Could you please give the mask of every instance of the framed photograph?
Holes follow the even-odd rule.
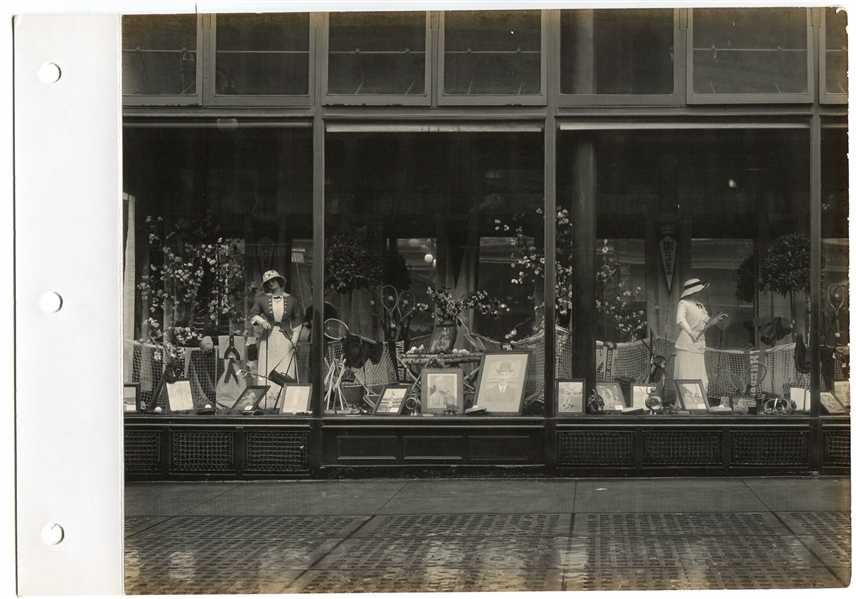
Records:
[[[310,405],[312,394],[312,384],[289,384],[284,387],[283,393],[283,397],[280,414],[292,414],[310,412]]]
[[[757,402],[755,398],[750,396],[737,396],[732,398],[732,405],[733,413],[738,414],[748,414],[751,408],[757,408]]]
[[[557,380],[556,384],[557,388],[556,394],[557,400],[557,413],[562,414],[585,414],[586,388],[585,379],[566,379],[564,380]]]
[[[822,411],[827,414],[842,414],[847,413],[847,409],[841,404],[833,393],[827,392],[821,392],[820,397],[820,402],[823,409]]]
[[[194,409],[191,387],[189,379],[179,379],[171,383],[167,381],[166,388],[168,404],[168,408],[170,412],[188,412]]]
[[[429,345],[428,353],[434,353],[447,352],[451,350],[454,344],[457,333],[457,327],[456,323],[442,323],[436,325]]]
[[[647,409],[645,403],[650,394],[656,391],[656,385],[648,384],[632,384],[632,393],[631,404],[627,407],[634,408],[640,408]]]
[[[401,414],[407,394],[410,388],[408,385],[389,385],[384,388],[372,414],[375,415],[389,415],[396,416]]]
[[[809,398],[810,394],[809,390],[799,387],[790,387],[790,398],[795,404],[795,409],[798,411],[804,411],[810,408]]]
[[[478,385],[476,391],[474,406],[485,408],[490,414],[501,415],[520,415],[522,411],[522,405],[530,356],[529,352],[495,352],[483,354],[480,365]]]
[[[464,371],[460,368],[423,368],[421,375],[421,414],[462,414],[464,410],[463,383]]]
[[[600,382],[596,384],[596,391],[604,399],[604,411],[622,411],[626,405],[624,396],[620,384],[616,382]]]
[[[684,409],[692,411],[703,411],[707,412],[710,406],[701,380],[675,380],[678,393],[678,399]]]
[[[231,413],[243,413],[248,406],[250,411],[255,410],[258,405],[264,398],[270,388],[270,385],[259,385],[257,386],[248,386],[241,394],[232,406],[230,410]]]
[[[140,395],[141,383],[124,383],[124,390],[123,398],[124,408],[124,412],[140,412]]]
[[[840,403],[849,410],[850,406],[850,380],[834,380],[834,394]]]

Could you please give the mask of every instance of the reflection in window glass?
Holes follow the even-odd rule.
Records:
[[[561,94],[673,94],[673,43],[674,27],[673,10],[562,10],[561,23]]]
[[[423,95],[425,91],[426,54],[425,49],[426,23],[425,14],[418,12],[396,12],[390,13],[330,13],[329,22],[328,93],[336,95],[369,95],[374,94]]]
[[[826,35],[825,60],[826,64],[825,83],[827,93],[847,93],[848,84],[847,77],[848,62],[847,45],[847,11],[832,8],[825,8]]]
[[[697,94],[765,94],[808,93],[807,13],[805,8],[764,8],[742,9],[693,9],[693,91]]]
[[[598,379],[644,382],[649,373],[648,348],[641,342],[653,333],[655,353],[669,359],[666,372],[674,375],[675,345],[681,333],[677,317],[685,281],[696,277],[710,284],[696,297],[710,316],[721,312],[729,315],[705,333],[704,375],[709,393],[715,400],[736,390],[729,387],[735,380],[723,371],[745,379],[746,350],[774,351],[777,360],[793,363],[793,332],[807,333],[809,166],[808,130],[721,129],[717,130],[607,131],[584,135],[568,131],[559,135],[558,195],[560,202],[572,196],[580,168],[573,165],[580,145],[592,137],[595,164],[591,167],[597,206],[597,303]],[[797,383],[795,372],[782,368],[762,383],[762,390],[781,394]],[[674,391],[667,376],[659,380],[659,392],[674,399]],[[557,254],[557,271],[563,258]]]
[[[543,351],[543,283],[543,247],[543,137],[541,133],[419,134],[387,133],[329,135],[326,147],[326,253],[325,278],[328,299],[352,334],[384,344],[377,362],[366,367],[364,382],[370,391],[347,393],[349,406],[359,412],[370,413],[374,399],[370,390],[381,384],[421,382],[422,368],[463,369],[464,409],[472,407],[480,383],[477,372],[483,352],[503,352],[505,346],[532,351],[529,373],[514,371],[527,412],[543,405],[544,382]],[[412,313],[388,312],[384,302],[399,298],[418,308]],[[520,265],[525,256],[536,256],[537,268]],[[394,351],[406,367],[396,370]],[[419,385],[413,391],[415,399],[423,399]],[[334,403],[328,411],[342,409]]]
[[[125,335],[125,382],[139,384],[146,407],[168,407],[158,392],[163,373],[190,381],[194,410],[213,409],[228,415],[238,401],[244,383],[271,386],[258,408],[276,414],[281,387],[268,376],[273,369],[305,382],[309,380],[309,332],[303,330],[304,311],[313,299],[310,285],[314,248],[312,240],[312,129],[249,128],[232,121],[225,127],[193,125],[163,128],[157,123],[127,123],[124,131],[125,191],[130,196],[126,203],[124,307],[127,315]],[[286,293],[281,314],[271,305],[282,290]],[[281,324],[268,334],[261,321]],[[250,373],[249,378],[228,376],[239,369]],[[298,343],[291,352],[289,338]],[[271,279],[270,270],[282,275]]]
[[[849,315],[850,298],[849,273],[849,179],[847,151],[847,129],[843,127],[823,126],[822,131],[821,156],[822,169],[821,180],[821,198],[822,259],[820,334],[822,347],[839,348],[834,351],[822,351],[822,374],[824,378],[822,387],[830,390],[833,379],[849,379],[849,349],[846,353],[843,348],[849,345],[850,320]]]
[[[251,15],[245,14],[225,14],[217,16],[216,95],[309,95],[309,17],[308,13]]]
[[[196,95],[197,61],[197,15],[148,16],[123,16],[122,21],[122,83],[124,95]]]
[[[446,95],[541,95],[541,11],[490,12],[456,11],[445,13],[444,78],[444,90]]]

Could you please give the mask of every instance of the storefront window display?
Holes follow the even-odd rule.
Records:
[[[125,290],[125,381],[138,386],[137,412],[191,414],[231,414],[248,409],[267,414],[280,413],[285,405],[283,385],[309,382],[309,350],[301,336],[306,308],[311,304],[311,271],[313,262],[311,182],[311,129],[292,123],[226,121],[172,122],[126,122],[124,133],[126,207]],[[174,403],[172,385],[182,381],[188,390],[183,403]]]
[[[596,356],[597,380],[623,382],[626,408],[633,409],[630,385],[656,383],[660,400],[682,412],[674,376],[677,350],[683,348],[680,320],[685,301],[691,301],[701,320],[711,319],[705,332],[701,321],[694,332],[701,342],[688,349],[699,355],[694,379],[703,380],[708,406],[730,405],[732,398],[743,394],[785,397],[801,380],[793,362],[796,334],[805,339],[808,331],[808,170],[793,167],[808,162],[808,129],[782,129],[732,128],[647,131],[604,131],[588,137],[570,130],[561,134],[558,157],[572,162],[581,143],[589,143],[595,158],[588,172],[597,207],[597,248],[595,261],[598,311]],[[574,181],[559,170],[559,198],[572,197]],[[557,272],[564,257],[557,252]]]
[[[819,331],[821,354],[821,390],[834,396],[834,401],[821,402],[821,414],[832,413],[830,409],[840,405],[842,413],[850,411],[849,379],[850,375],[850,319],[849,315],[850,299],[849,270],[849,178],[847,148],[847,130],[843,123],[833,120],[824,121],[821,131],[821,236],[822,258],[821,285],[821,307],[819,317]]]
[[[498,132],[473,133],[332,133],[327,139],[325,296],[338,315],[329,325],[324,401],[326,414],[379,414],[377,406],[385,388],[405,384],[410,390],[393,412],[404,415],[462,416],[466,414],[522,414],[543,411],[543,336],[536,337],[544,319],[534,295],[543,296],[543,287],[521,286],[517,253],[522,239],[500,225],[519,217],[536,229],[525,243],[543,256],[543,217],[543,134]],[[518,394],[500,408],[477,410],[480,387],[500,376],[496,355],[511,355],[510,349],[526,352],[527,361],[508,360]],[[460,379],[462,395],[443,408],[437,405],[439,383],[451,395]],[[448,369],[455,385],[450,384],[433,369]],[[392,408],[385,401],[381,410],[387,415]]]

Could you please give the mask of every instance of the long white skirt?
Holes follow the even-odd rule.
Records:
[[[272,408],[280,394],[282,387],[274,382],[262,377],[267,377],[273,368],[296,379],[296,362],[294,346],[291,340],[277,329],[273,329],[267,339],[263,339],[259,342],[258,369],[261,385],[271,385],[260,407],[265,408]]]
[[[705,392],[709,390],[708,378],[705,363],[705,354],[689,352],[682,350],[676,350],[676,356],[674,364],[674,380],[701,380],[704,386]]]

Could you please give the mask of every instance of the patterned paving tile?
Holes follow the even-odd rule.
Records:
[[[138,534],[141,532],[153,527],[169,519],[167,516],[157,517],[149,517],[141,516],[139,517],[131,517],[125,519],[124,528],[124,536],[127,537]]]
[[[841,588],[847,586],[825,568],[793,568],[759,569],[752,565],[722,567],[708,566],[692,566],[609,568],[565,572],[564,586],[566,590],[657,590],[788,589]]]
[[[799,540],[815,554],[824,565],[834,568],[849,568],[852,564],[852,545],[850,536],[838,535],[833,535],[819,537],[807,536],[798,536]]]
[[[381,537],[386,538],[399,537],[472,536],[531,536],[564,537],[570,534],[571,515],[517,514],[459,514],[455,515],[420,515],[376,516],[356,533],[354,537]]]
[[[438,537],[434,538],[390,538],[381,543],[375,538],[348,539],[312,568],[325,570],[368,569],[401,569],[443,567],[451,566],[475,570],[488,569],[525,568],[542,569],[556,568],[567,564],[568,538],[520,537],[491,538],[469,537]]]
[[[346,537],[359,528],[370,517],[350,516],[184,516],[173,518],[168,522],[152,530],[143,532],[138,536],[142,538],[154,535],[169,540],[176,538],[187,539],[251,539],[257,541],[284,539],[304,539]]]
[[[590,535],[607,536],[688,536],[707,535],[752,536],[788,535],[792,533],[771,513],[645,513],[639,514],[579,513],[574,516],[573,537]]]
[[[219,573],[232,573],[242,576],[258,575],[269,568],[273,570],[290,569],[306,569],[332,550],[342,539],[309,539],[262,541],[247,539],[183,539],[176,537],[169,539],[151,536],[143,539],[132,537],[126,541],[125,550],[126,575],[143,577],[179,573],[191,577],[212,575]]]
[[[799,535],[851,535],[851,516],[849,512],[778,512],[778,516],[793,533]]]
[[[308,572],[294,584],[294,593],[317,593],[344,592],[353,593],[374,592],[378,593],[429,592],[484,592],[561,591],[563,575],[560,569],[484,569],[474,570],[459,568],[433,567],[406,569],[316,570]]]
[[[640,536],[610,537],[590,536],[571,539],[570,558],[572,566],[583,566],[593,569],[632,568],[660,568],[679,567],[686,568],[751,566],[760,570],[790,568],[819,567],[823,565],[795,537],[781,536],[750,537],[701,536],[644,537]]]

